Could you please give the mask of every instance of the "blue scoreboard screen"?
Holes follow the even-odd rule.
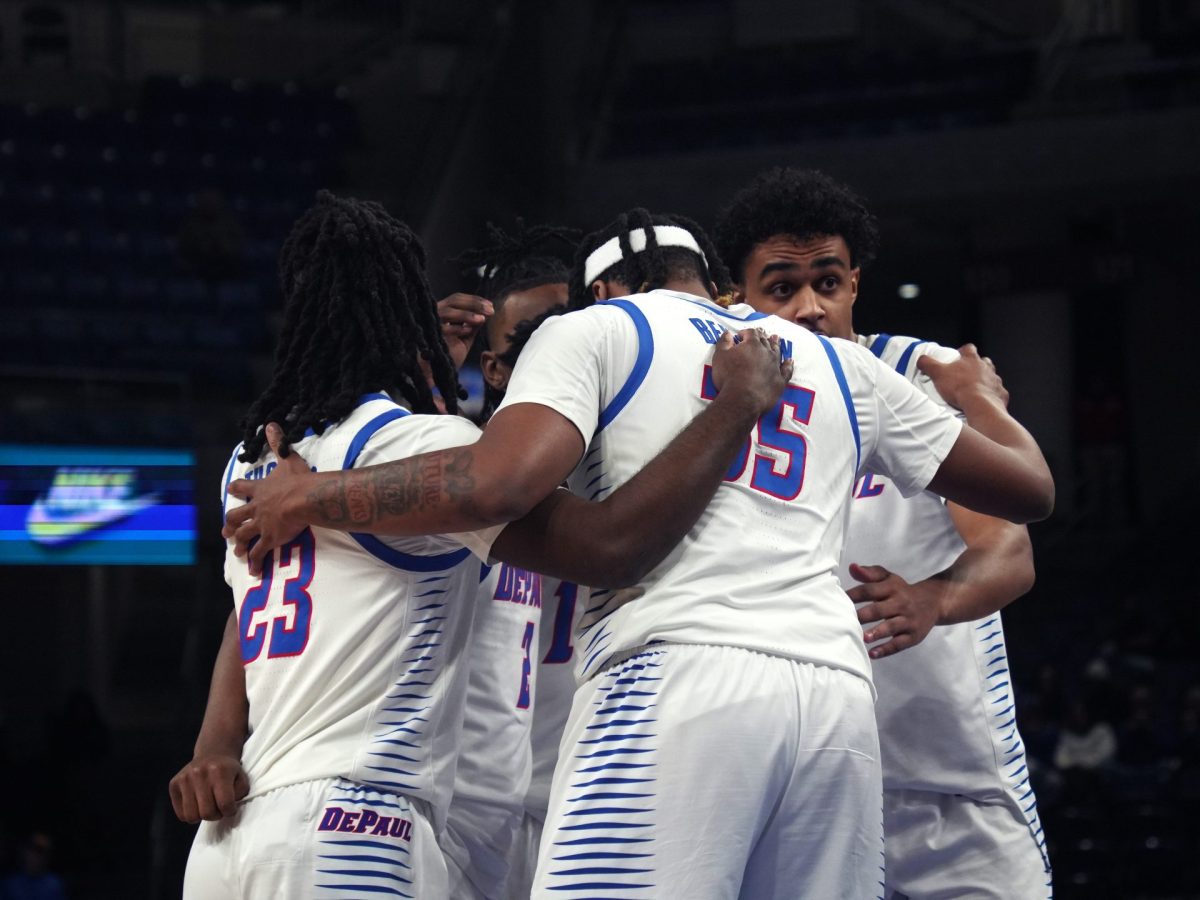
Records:
[[[194,455],[187,451],[127,448],[0,445],[0,564],[67,565],[115,564],[134,565],[189,565],[195,563]]]

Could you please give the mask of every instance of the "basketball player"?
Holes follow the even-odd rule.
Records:
[[[570,627],[575,585],[503,564],[493,567],[481,583],[471,643],[471,662],[462,737],[443,845],[446,852],[452,899],[528,897],[538,839],[526,810],[527,795],[542,791],[548,794],[550,775],[574,685],[569,666],[569,633],[555,627],[561,615]],[[458,259],[477,280],[474,295],[456,294],[438,303],[444,333],[453,328],[448,340],[470,341],[478,328],[479,359],[485,382],[485,419],[503,396],[516,357],[510,341],[519,324],[525,337],[533,319],[566,302],[567,267],[554,252],[577,243],[578,234],[548,224],[527,228],[520,220],[510,233],[489,224],[487,246],[465,252]]]
[[[826,340],[797,325],[713,302],[726,273],[695,223],[634,210],[581,243],[570,285],[573,312],[543,324],[522,355],[504,401],[477,445],[356,472],[315,474],[293,464],[262,481],[232,483],[230,492],[251,502],[230,514],[225,531],[252,561],[311,522],[399,533],[482,527],[515,517],[569,475],[573,490],[605,494],[621,483],[717,393],[704,361],[724,332],[753,322],[775,334],[798,365],[782,399],[757,425],[701,519],[666,559],[630,589],[592,597],[576,636],[580,676],[553,788],[533,896],[577,897],[632,890],[710,897],[864,897],[875,891],[882,849],[881,788],[868,659],[856,618],[835,577],[849,490],[862,469],[885,473],[909,496],[930,486],[970,506],[1019,521],[1045,517],[1053,504],[1053,484],[1037,445],[1003,408],[998,379],[971,349],[937,373],[941,392],[966,413],[966,426],[860,347]]]
[[[172,799],[182,818],[229,816],[202,824],[193,847],[183,888],[186,897],[333,897],[389,890],[433,899],[448,895],[446,867],[435,837],[443,824],[461,722],[465,675],[463,654],[479,572],[469,553],[487,557],[493,532],[384,541],[363,533],[305,529],[265,559],[258,578],[229,554],[225,574],[235,593],[237,619],[218,658],[214,690],[245,689],[241,697],[213,696],[202,737],[216,748],[241,756],[229,786],[211,783],[212,765],[200,758],[172,781]],[[473,440],[478,430],[458,417],[412,414],[372,387],[390,386],[420,412],[434,409],[421,361],[452,411],[458,389],[423,272],[424,253],[412,232],[376,204],[340,199],[322,191],[315,206],[298,221],[281,254],[281,279],[288,304],[273,380],[247,414],[245,439],[231,459],[224,480],[262,478],[296,446],[318,470],[344,469]],[[506,553],[554,566],[555,547],[587,560],[579,572],[628,580],[664,554],[699,513],[756,413],[773,404],[788,374],[771,343],[749,333],[739,349],[726,342],[713,359],[737,399],[691,423],[641,489],[600,504],[581,503],[558,491],[523,522],[504,528]],[[592,527],[577,545],[571,527],[577,515]],[[638,545],[612,550],[630,529]],[[657,529],[638,525],[654,509]],[[703,496],[695,501],[691,477],[698,477]],[[286,422],[261,429],[257,424],[268,418]],[[241,685],[229,662],[244,666]],[[629,498],[643,503],[621,510]]]
[[[883,767],[887,897],[1035,898],[1050,896],[1049,864],[1013,710],[1000,609],[1030,589],[1034,576],[1031,545],[1025,527],[973,512],[926,491],[905,500],[887,479],[868,471],[856,484],[840,571],[842,582],[857,603],[873,658]],[[862,269],[873,260],[877,244],[877,222],[851,190],[820,172],[786,168],[765,172],[737,194],[718,222],[716,242],[735,275],[734,299],[829,336],[857,342],[939,402],[943,402],[917,364],[921,358],[954,359],[955,352],[915,338],[856,334],[852,317]]]

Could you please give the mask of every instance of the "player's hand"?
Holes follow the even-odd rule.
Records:
[[[759,415],[769,410],[777,403],[793,372],[793,360],[782,360],[778,336],[766,334],[762,329],[751,328],[736,333],[727,331],[722,334],[714,350],[712,366],[713,383],[717,390],[737,397],[739,403],[755,409]]]
[[[868,627],[864,632],[864,641],[869,644],[890,638],[887,642],[871,648],[868,653],[873,660],[883,658],[918,645],[936,624],[940,615],[939,599],[930,581],[911,584],[881,566],[862,566],[852,563],[849,568],[851,576],[863,583],[846,592],[855,604],[865,604],[857,610],[859,623]]]
[[[304,496],[304,484],[311,475],[308,465],[296,452],[289,452],[285,458],[280,451],[284,433],[277,423],[268,423],[265,430],[268,443],[278,459],[276,467],[266,478],[259,480],[238,479],[229,485],[227,491],[231,495],[247,501],[245,505],[229,510],[222,532],[223,537],[235,540],[234,553],[239,557],[247,557],[251,574],[260,575],[263,560],[267,554],[296,537],[308,525],[294,511],[296,498]]]
[[[175,814],[183,822],[194,824],[202,820],[215,821],[234,815],[238,808],[237,803],[249,793],[249,781],[239,759],[234,755],[213,754],[198,756],[182,768],[170,781],[169,792]]]
[[[442,334],[456,368],[461,368],[479,329],[494,312],[493,304],[484,297],[463,293],[454,293],[440,300],[437,305]]]
[[[917,362],[917,369],[929,376],[940,395],[955,408],[963,409],[966,395],[972,392],[995,398],[1006,408],[1008,404],[1009,394],[989,357],[980,357],[975,344],[967,344],[959,349],[959,359],[944,364],[928,354],[922,355]]]

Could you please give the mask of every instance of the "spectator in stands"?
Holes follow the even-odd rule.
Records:
[[[1096,718],[1090,705],[1078,700],[1072,703],[1055,751],[1054,762],[1063,777],[1063,800],[1070,802],[1085,802],[1096,795],[1107,770],[1113,762],[1117,751],[1116,737],[1111,724]]]
[[[49,869],[53,850],[53,841],[47,833],[35,831],[21,845],[17,871],[5,877],[0,886],[0,900],[65,900],[66,894],[62,880]]]

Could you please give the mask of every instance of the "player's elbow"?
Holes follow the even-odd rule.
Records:
[[[1052,477],[1048,470],[1029,481],[1018,494],[1012,495],[1015,502],[1011,514],[1005,517],[1017,524],[1027,524],[1045,520],[1053,513],[1055,502],[1055,486]]]
[[[535,504],[524,494],[512,486],[501,483],[493,485],[485,485],[482,490],[478,491],[474,499],[475,510],[480,520],[486,525],[498,525],[516,521],[528,514]]]

